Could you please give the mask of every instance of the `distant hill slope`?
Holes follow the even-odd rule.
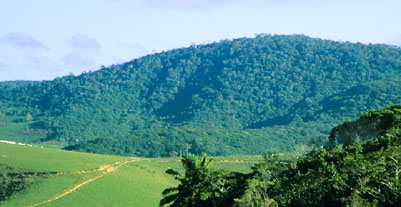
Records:
[[[262,35],[255,38],[245,38],[173,50],[143,57],[124,64],[112,66],[77,76],[67,76],[50,81],[36,82],[4,82],[0,84],[0,137],[5,130],[17,139],[66,145],[78,144],[69,149],[144,156],[165,156],[178,153],[186,148],[193,152],[206,151],[210,154],[257,153],[265,151],[290,151],[298,144],[314,142],[323,143],[331,128],[345,120],[354,118],[366,109],[383,107],[391,103],[401,103],[401,49],[384,45],[369,45],[337,42],[311,38],[299,35],[279,36]]]

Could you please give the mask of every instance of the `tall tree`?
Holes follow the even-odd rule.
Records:
[[[214,170],[210,168],[210,166],[214,159],[206,159],[206,153],[202,153],[202,155],[198,158],[191,154],[182,157],[182,164],[185,171],[185,175],[181,175],[177,170],[167,169],[166,173],[174,176],[181,183],[176,187],[166,188],[162,193],[164,197],[160,202],[160,206],[180,207],[184,206],[189,207],[197,207],[201,206],[216,207],[232,206],[234,203],[234,199],[242,195],[246,185],[245,178],[246,180],[246,175],[240,173],[236,173],[220,170]]]
[[[200,203],[204,203],[210,196],[209,190],[211,186],[210,185],[209,180],[211,176],[210,166],[213,160],[213,159],[207,160],[205,152],[197,160],[194,155],[190,154],[182,157],[182,164],[185,171],[185,175],[183,176],[177,171],[170,169],[167,170],[166,173],[174,176],[176,180],[180,181],[180,184],[176,187],[168,188],[164,190],[162,194],[165,196],[160,202],[160,206],[166,206],[171,203],[170,207],[181,206],[199,206]]]

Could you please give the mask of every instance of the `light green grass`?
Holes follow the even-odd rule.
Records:
[[[79,207],[89,207],[93,206],[104,207],[124,206],[143,207],[157,206],[162,197],[161,193],[165,188],[175,186],[178,184],[171,176],[164,173],[168,168],[172,168],[182,170],[181,162],[179,158],[157,158],[129,163],[115,171],[87,185],[81,189],[64,197],[43,206],[50,207],[60,207],[69,205]],[[242,157],[217,157],[213,165],[217,169],[224,169],[231,168],[237,171],[250,172],[249,166],[254,165],[256,161],[261,159],[260,156],[244,156]]]
[[[159,201],[162,197],[161,193],[163,189],[177,184],[171,177],[159,171],[159,167],[152,165],[155,163],[144,161],[139,161],[141,162],[130,163],[120,168],[114,172],[106,175],[88,184],[81,189],[49,204],[42,205],[48,207],[75,206],[76,207],[103,207],[126,206],[138,207],[157,206]]]
[[[159,201],[162,197],[161,193],[165,188],[175,186],[178,184],[170,175],[164,173],[169,168],[177,169],[182,172],[182,168],[180,158],[157,158],[155,159],[143,159],[139,161],[129,162],[116,170],[97,179],[83,186],[77,190],[61,198],[39,206],[42,207],[51,207],[74,206],[78,207],[103,206],[132,206],[145,207],[158,206]],[[95,169],[102,165],[110,164],[122,160],[130,160],[131,158],[64,151],[55,149],[4,144],[0,144],[0,164],[4,163],[14,168],[31,171],[50,172],[67,172],[92,169]],[[3,203],[3,206],[26,206],[41,202],[52,198],[72,188],[77,184],[99,175],[100,171],[95,173],[62,175],[51,175],[46,178],[38,178],[32,186],[27,190],[13,196],[10,200]],[[216,157],[212,167],[218,169],[224,169],[241,172],[250,172],[250,166],[252,166],[262,159],[261,156],[233,156],[231,157]]]
[[[39,172],[67,172],[84,170],[95,169],[102,165],[109,164],[122,160],[126,160],[130,159],[126,157],[110,156],[66,151],[55,149],[37,147],[23,146],[0,143],[0,164],[5,164],[20,171]]]
[[[14,195],[7,201],[3,202],[0,206],[9,207],[16,207],[29,206],[52,198],[64,192],[69,190],[73,186],[86,180],[96,176],[100,174],[99,172],[94,172],[96,173],[80,174],[56,175],[51,175],[47,177],[37,178],[34,183],[29,189],[23,192],[18,193]]]
[[[220,157],[216,157],[214,158],[214,162],[212,164],[212,168],[218,169],[222,169],[232,171],[246,173],[250,173],[251,171],[251,167],[263,160],[262,156],[258,155],[251,155],[247,156],[234,156]]]

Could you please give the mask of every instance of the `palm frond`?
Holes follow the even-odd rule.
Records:
[[[178,200],[178,195],[176,194],[173,194],[169,195],[160,200],[159,206],[162,207],[163,207],[172,202],[176,200],[177,198]]]
[[[162,195],[165,196],[165,195],[170,194],[179,190],[178,189],[177,187],[171,187],[169,188],[165,188],[167,189],[163,190]]]

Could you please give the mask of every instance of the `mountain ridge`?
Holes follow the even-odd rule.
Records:
[[[205,137],[188,139],[178,137],[173,132],[167,139],[175,145],[183,142],[188,144],[197,139],[209,142],[221,147],[228,145],[231,151],[245,152],[234,145],[220,141],[233,136],[241,144],[252,137],[269,146],[261,146],[254,152],[292,150],[295,144],[307,144],[311,142],[324,143],[331,127],[346,120],[357,117],[361,112],[371,108],[378,108],[400,101],[401,49],[383,45],[365,45],[358,43],[341,43],[298,35],[263,35],[255,38],[244,38],[197,46],[193,46],[145,56],[123,64],[104,67],[98,71],[86,73],[78,76],[67,76],[50,81],[0,84],[1,111],[0,115],[6,124],[10,122],[9,117],[31,123],[28,128],[33,131],[38,130],[45,135],[30,142],[44,142],[62,145],[74,145],[101,138],[106,139],[126,137],[140,144],[127,151],[135,155],[154,156],[166,156],[171,152],[179,152],[179,147],[173,147],[162,153],[153,153],[166,142],[161,138],[149,137],[174,127],[182,128],[181,132],[188,128],[199,131],[191,135],[183,132],[187,136],[201,135]],[[288,132],[305,130],[301,135],[294,135]],[[158,143],[147,144],[145,137]],[[218,150],[207,151],[212,154],[218,154]],[[144,149],[150,153],[140,153]],[[191,148],[195,152],[201,149]],[[281,142],[288,142],[285,146]]]

